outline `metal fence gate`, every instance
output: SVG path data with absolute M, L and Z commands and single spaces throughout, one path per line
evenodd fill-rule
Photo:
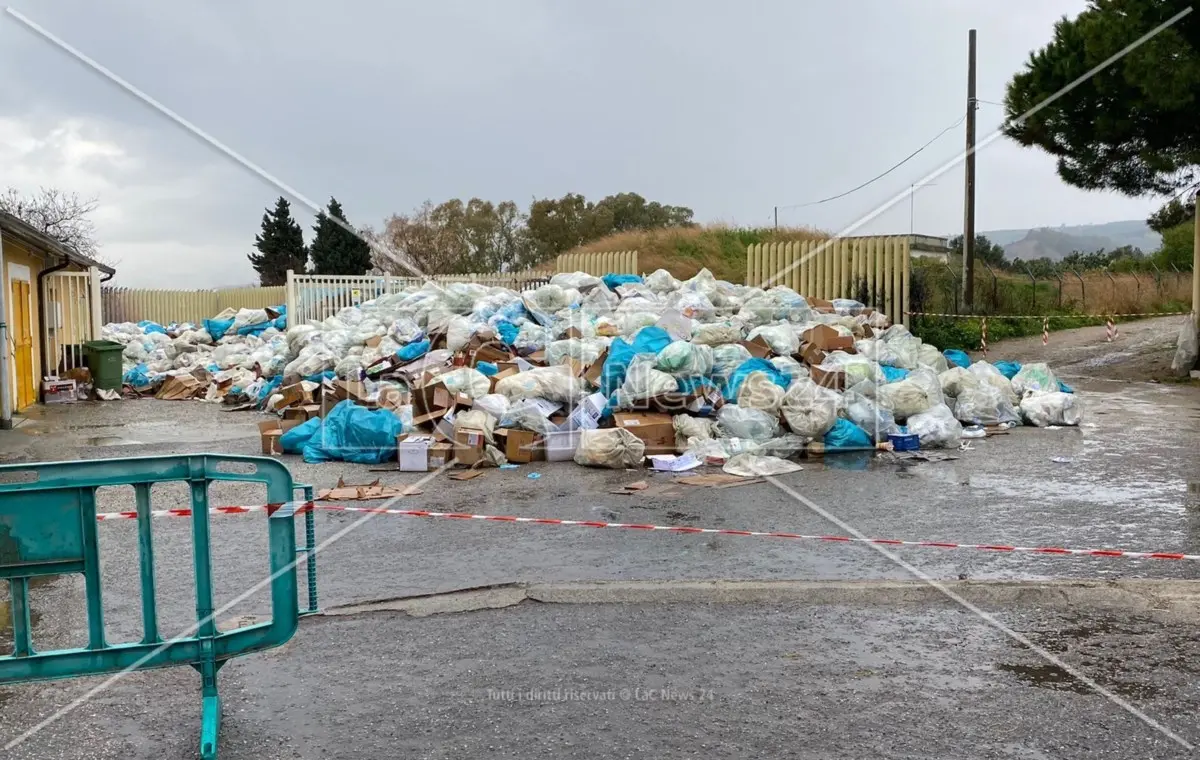
M 43 282 L 42 300 L 44 316 L 41 327 L 45 338 L 41 348 L 46 358 L 47 372 L 60 376 L 71 369 L 84 366 L 83 344 L 99 337 L 101 322 L 101 307 L 98 269 L 84 272 L 61 271 L 47 275 Z

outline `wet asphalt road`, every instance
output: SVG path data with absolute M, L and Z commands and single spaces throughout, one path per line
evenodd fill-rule
M 778 713 L 741 699 L 723 702 L 719 717 L 672 713 L 665 729 L 645 713 L 571 712 L 492 705 L 481 711 L 476 700 L 431 700 L 426 690 L 458 673 L 463 689 L 477 691 L 496 679 L 526 678 L 505 646 L 545 650 L 550 663 L 541 675 L 616 683 L 636 672 L 618 643 L 639 642 L 633 651 L 713 626 L 714 611 L 696 621 L 682 608 L 651 620 L 640 613 L 641 633 L 620 629 L 626 614 L 617 607 L 551 614 L 547 619 L 507 622 L 510 611 L 475 613 L 425 628 L 403 618 L 307 622 L 286 655 L 255 656 L 227 667 L 225 757 L 373 757 L 394 754 L 437 757 L 592 751 L 588 740 L 569 745 L 569 737 L 612 736 L 618 757 L 658 750 L 674 757 L 700 753 L 702 743 L 719 755 L 936 757 L 1041 757 L 1130 756 L 1151 746 L 1107 706 L 1050 689 L 1029 690 L 1012 671 L 998 681 L 969 645 L 956 668 L 977 690 L 950 690 L 930 698 L 928 719 L 906 714 L 900 680 L 853 697 L 843 671 L 825 672 L 825 700 L 812 706 L 812 677 L 769 662 L 760 673 L 793 675 L 768 694 Z M 1080 430 L 1022 430 L 980 441 L 953 461 L 905 465 L 889 457 L 826 459 L 780 480 L 867 535 L 913 539 L 1200 552 L 1200 511 L 1186 507 L 1186 482 L 1200 479 L 1195 443 L 1200 427 L 1200 393 L 1193 387 L 1096 381 L 1077 383 L 1087 410 Z M 317 519 L 319 538 L 350 529 L 319 556 L 322 606 L 513 581 L 739 578 L 845 579 L 904 578 L 909 574 L 867 546 L 407 518 L 323 513 Z M 769 483 L 719 490 L 672 485 L 670 475 L 587 470 L 568 463 L 493 472 L 468 483 L 435 478 L 400 505 L 408 508 L 825 534 L 843 531 Z M 0 441 L 6 455 L 28 461 L 201 452 L 258 454 L 257 414 L 225 413 L 200 403 L 138 401 L 89 406 L 49 410 L 36 426 Z M 196 722 L 195 675 L 188 670 L 138 675 L 74 715 L 97 745 L 67 743 L 41 757 L 192 757 Z M 936 578 L 1197 578 L 1192 562 L 1003 555 L 932 549 L 898 549 L 903 559 Z M 213 518 L 215 586 L 219 606 L 238 598 L 267 571 L 265 517 L 256 515 Z M 135 640 L 140 634 L 135 523 L 118 521 L 101 526 L 109 641 Z M 155 520 L 160 618 L 165 631 L 183 630 L 195 620 L 188 520 Z M 743 634 L 709 642 L 726 658 L 753 639 L 790 636 L 807 658 L 864 626 L 848 609 L 772 634 L 759 630 L 769 622 L 726 609 L 719 617 L 740 620 Z M 51 648 L 84 644 L 81 579 L 65 578 L 35 589 L 36 645 Z M 899 662 L 928 655 L 949 641 L 983 642 L 973 623 L 953 618 L 958 634 L 929 639 L 923 629 L 936 624 L 919 617 L 892 620 L 890 631 L 907 634 L 876 643 L 876 656 Z M 84 681 L 0 691 L 5 726 L 30 725 L 89 683 Z M 349 482 L 413 483 L 422 476 L 340 464 L 310 465 L 285 457 L 296 480 L 331 487 L 340 475 Z M 556 655 L 549 650 L 595 629 L 610 630 L 607 654 Z M 265 500 L 258 488 L 221 483 L 212 489 L 213 504 L 255 504 Z M 468 673 L 459 656 L 420 650 L 420 641 L 496 651 Z M 227 607 L 224 618 L 268 612 L 270 600 L 260 592 Z M 1039 737 L 981 744 L 978 752 L 955 753 L 957 736 Z M 183 487 L 155 488 L 154 507 L 188 506 Z M 100 496 L 101 510 L 132 509 L 132 492 L 106 489 Z M 1151 637 L 1113 644 L 1121 659 L 1156 650 Z M 652 488 L 632 496 L 610 494 L 611 487 L 648 478 Z M 669 659 L 658 669 L 700 676 L 690 658 Z M 731 668 L 724 688 L 738 694 L 753 676 Z M 1194 691 L 1163 703 L 1166 712 L 1194 709 Z M 871 728 L 894 723 L 915 732 L 913 742 Z M 827 735 L 801 721 L 803 708 L 833 727 Z M 742 728 L 756 726 L 778 745 L 759 745 Z M 1089 743 L 1083 733 L 1097 724 L 1104 742 Z M 1148 660 L 1138 680 L 1159 672 Z M 299 693 L 287 711 L 281 694 Z M 666 651 L 689 652 L 695 640 Z M 400 720 L 415 709 L 424 721 Z M 1160 746 L 1146 756 L 1173 756 Z M 638 730 L 624 731 L 633 714 Z
M 526 604 L 515 607 L 414 619 L 395 612 L 308 620 L 286 648 L 232 662 L 222 673 L 225 714 L 220 755 L 227 760 L 514 757 L 919 758 L 1180 758 L 1194 755 L 962 610 L 935 606 L 921 609 L 780 604 Z M 1003 620 L 1072 666 L 1096 675 L 1101 685 L 1189 742 L 1198 742 L 1196 677 L 1199 648 L 1193 624 L 1098 614 L 1037 610 L 1001 613 Z M 196 675 L 186 669 L 135 674 L 10 754 L 11 758 L 189 758 L 195 755 L 197 716 Z M 93 684 L 79 681 L 60 685 L 30 685 L 3 705 L 2 741 Z

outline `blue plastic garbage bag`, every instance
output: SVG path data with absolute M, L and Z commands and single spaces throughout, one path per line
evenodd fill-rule
M 422 340 L 410 343 L 402 347 L 396 352 L 396 356 L 403 361 L 407 362 L 415 360 L 423 356 L 429 351 L 431 343 L 427 338 Z
M 124 385 L 129 385 L 135 388 L 143 388 L 152 385 L 147 365 L 143 363 L 140 363 L 124 373 L 122 381 Z
M 321 383 L 326 379 L 331 380 L 336 379 L 336 373 L 332 370 L 327 370 L 306 377 L 303 379 L 310 382 Z
M 282 376 L 276 376 L 263 385 L 258 394 L 255 402 L 261 407 L 266 404 L 272 394 L 282 384 Z
M 624 274 L 608 273 L 601 278 L 605 285 L 611 290 L 615 291 L 620 285 L 638 283 L 642 283 L 643 279 L 640 276 L 631 274 Z
M 303 452 L 305 463 L 317 463 L 329 461 L 341 461 L 363 464 L 378 464 L 397 457 L 396 437 L 403 432 L 403 422 L 391 411 L 386 409 L 372 410 L 356 405 L 353 401 L 345 400 L 336 405 L 326 416 L 320 429 L 320 435 L 313 435 L 305 446 Z
M 956 349 L 944 349 L 943 355 L 951 365 L 963 368 L 968 368 L 972 362 L 969 357 L 964 351 Z
M 1073 388 L 1061 380 L 1058 380 L 1058 387 L 1061 392 L 1073 394 Z
M 999 361 L 994 364 L 995 368 L 1008 379 L 1010 380 L 1019 372 L 1022 367 L 1021 363 L 1013 361 Z
M 274 323 L 270 321 L 263 322 L 251 325 L 245 325 L 237 330 L 237 334 L 242 336 L 249 335 L 259 335 L 267 329 L 273 326 Z M 285 330 L 286 328 L 286 319 L 285 321 Z
M 203 319 L 203 328 L 208 332 L 214 341 L 220 340 L 232 327 L 234 321 L 231 317 L 230 319 Z
M 741 386 L 746 377 L 752 372 L 758 371 L 767 374 L 774 383 L 786 390 L 791 381 L 791 377 L 778 369 L 766 359 L 758 358 L 752 358 L 745 361 L 732 372 L 723 391 L 724 398 L 732 404 L 736 401 Z
M 144 333 L 161 333 L 166 334 L 167 330 L 161 325 L 155 322 L 148 320 L 142 320 L 137 323 L 138 327 L 142 329 Z
M 827 451 L 874 449 L 873 440 L 867 432 L 847 419 L 839 417 L 835 425 L 824 435 L 824 444 Z
M 662 328 L 655 326 L 647 326 L 638 331 L 630 344 L 620 338 L 615 338 L 609 346 L 607 359 L 602 371 L 599 385 L 601 392 L 610 395 L 623 384 L 630 363 L 635 355 L 642 353 L 658 353 L 672 342 L 670 335 Z
M 495 323 L 495 328 L 503 343 L 510 346 L 514 344 L 519 334 L 519 327 L 510 321 L 500 320 Z
M 904 379 L 910 374 L 909 370 L 884 365 L 880 365 L 880 369 L 884 375 L 887 383 L 897 382 Z
M 691 377 L 681 377 L 677 379 L 678 392 L 687 394 L 694 393 L 703 393 L 710 388 L 720 390 L 720 384 L 711 378 L 702 376 L 695 376 Z
M 494 363 L 479 361 L 476 365 L 475 369 L 485 376 L 490 377 L 496 375 L 498 372 L 498 366 Z
M 314 436 L 318 435 L 323 420 L 318 417 L 314 417 L 299 425 L 284 432 L 280 438 L 280 445 L 284 453 L 293 454 L 301 454 Z

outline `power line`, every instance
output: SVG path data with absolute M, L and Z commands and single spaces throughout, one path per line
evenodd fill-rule
M 842 198 L 866 187 L 883 178 L 906 163 L 926 149 L 944 135 L 965 121 L 966 114 L 944 129 L 922 146 L 899 162 L 875 177 L 851 189 L 836 195 L 812 202 L 777 207 L 777 209 L 794 209 L 818 205 Z

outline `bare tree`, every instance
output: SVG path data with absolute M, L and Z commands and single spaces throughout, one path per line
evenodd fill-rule
M 96 240 L 95 226 L 90 217 L 99 204 L 96 198 L 82 198 L 76 193 L 65 193 L 54 188 L 41 188 L 37 193 L 25 195 L 10 186 L 0 197 L 0 210 L 9 213 L 70 248 L 87 257 L 103 261 L 98 255 L 99 245 Z

